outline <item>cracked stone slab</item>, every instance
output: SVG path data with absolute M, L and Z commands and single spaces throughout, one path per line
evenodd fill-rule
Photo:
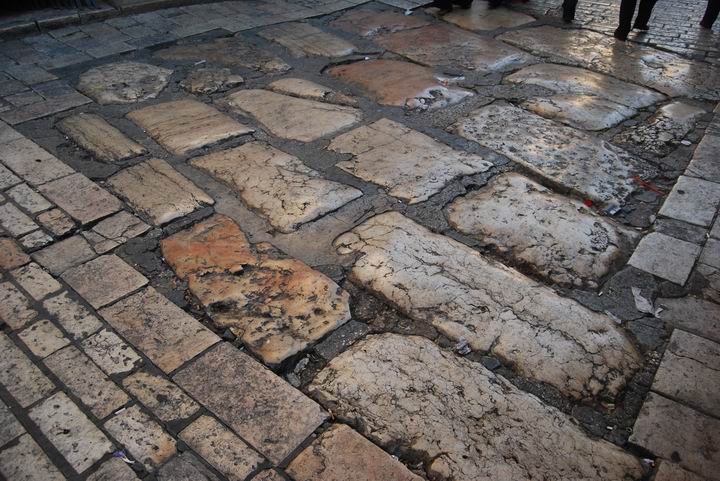
M 320 173 L 306 166 L 300 159 L 264 143 L 251 142 L 238 147 L 191 159 L 191 164 L 207 172 L 216 179 L 222 181 L 238 194 L 249 207 L 258 211 L 269 220 L 270 224 L 281 232 L 292 232 L 302 224 L 313 221 L 327 213 L 338 209 L 352 200 L 362 196 L 362 191 L 337 182 L 323 179 Z
M 450 67 L 482 72 L 491 72 L 511 70 L 531 62 L 535 59 L 530 55 L 518 49 L 488 37 L 475 34 L 448 24 L 440 23 L 414 29 L 381 35 L 373 40 L 381 46 L 421 64 L 434 67 Z
M 716 100 L 720 95 L 720 79 L 716 67 L 709 65 L 700 65 L 695 61 L 653 48 L 632 43 L 618 43 L 610 36 L 583 29 L 567 29 L 547 26 L 503 33 L 498 39 L 528 51 L 535 55 L 550 58 L 560 58 L 573 64 L 614 76 L 622 80 L 646 86 L 670 96 L 684 96 Z
M 109 304 L 147 284 L 148 280 L 119 257 L 115 255 L 104 255 L 86 263 L 63 272 L 62 278 L 91 305 L 97 309 Z
M 103 254 L 126 242 L 130 239 L 138 236 L 149 230 L 150 226 L 138 218 L 126 211 L 121 211 L 116 214 L 101 221 L 93 227 L 91 231 L 82 232 L 84 237 L 98 254 Z
M 161 242 L 163 256 L 179 276 L 187 277 L 189 288 L 205 307 L 216 326 L 230 329 L 255 353 L 268 364 L 275 365 L 306 348 L 350 319 L 349 295 L 329 278 L 298 260 L 282 256 L 265 243 L 252 246 L 239 228 L 229 217 L 215 215 L 188 230 L 179 232 Z
M 700 253 L 701 247 L 660 233 L 654 232 L 643 237 L 630 258 L 628 264 L 649 273 L 680 285 L 684 285 Z
M 13 342 L 4 332 L 0 332 L 0 349 L 3 354 L 0 358 L 0 382 L 21 407 L 27 407 L 43 398 L 55 389 L 54 385 L 40 370 Z
M 173 377 L 174 381 L 228 425 L 232 429 L 275 464 L 279 464 L 303 442 L 328 416 L 320 406 L 250 357 L 228 343 L 220 343 Z
M 720 184 L 686 176 L 680 176 L 675 185 L 660 209 L 659 215 L 668 217 L 704 227 L 710 227 L 717 210 L 720 205 Z
M 500 28 L 511 28 L 526 24 L 535 21 L 534 17 L 525 14 L 505 7 L 490 9 L 487 2 L 473 2 L 470 9 L 456 9 L 442 16 L 442 20 L 456 25 L 467 30 L 482 31 L 494 30 Z
M 140 164 L 125 169 L 108 179 L 108 185 L 128 201 L 134 209 L 150 218 L 155 225 L 161 225 L 188 214 L 205 205 L 214 205 L 214 200 L 202 190 L 186 178 L 165 161 L 160 159 L 151 159 Z
M 595 288 L 605 276 L 626 257 L 623 253 L 631 248 L 638 235 L 635 231 L 627 229 L 593 213 L 580 202 L 554 193 L 541 185 L 517 173 L 507 173 L 493 178 L 486 187 L 458 198 L 448 207 L 447 215 L 450 225 L 461 233 L 476 238 L 484 244 L 489 245 L 558 284 L 582 286 L 587 282 Z
M 134 103 L 154 98 L 166 87 L 169 77 L 174 71 L 145 63 L 133 62 L 117 62 L 103 65 L 90 69 L 81 75 L 77 87 L 79 91 L 92 98 L 101 105 Z
M 393 11 L 375 11 L 367 9 L 354 9 L 346 12 L 338 18 L 330 23 L 331 27 L 359 35 L 363 37 L 371 37 L 382 33 L 391 32 L 395 32 L 429 25 L 428 21 L 417 16 L 406 15 Z
M 23 178 L 27 182 L 36 186 L 74 173 L 75 171 L 67 165 L 29 139 L 21 138 L 0 145 L 0 160 L 16 174 Z
M 105 372 L 110 375 L 119 374 L 124 374 L 131 371 L 141 364 L 142 360 L 138 354 L 114 332 L 108 329 L 103 329 L 98 332 L 90 336 L 81 343 L 82 348 L 85 352 L 93 361 L 98 366 Z
M 555 120 L 576 128 L 594 131 L 608 129 L 637 114 L 635 109 L 595 96 L 585 95 L 567 95 L 560 94 L 545 98 L 531 98 L 520 103 L 523 107 L 543 117 Z
M 660 298 L 656 300 L 656 305 L 663 309 L 656 316 L 676 327 L 704 337 L 720 343 L 720 305 L 694 297 L 685 297 L 681 298 Z
M 42 193 L 59 207 L 76 220 L 83 225 L 100 219 L 116 212 L 124 207 L 122 202 L 114 196 L 80 173 L 78 173 L 50 182 L 39 187 Z
M 50 245 L 39 251 L 35 252 L 32 256 L 36 261 L 55 275 L 59 276 L 67 270 L 71 268 L 79 265 L 94 258 L 95 253 L 88 243 L 82 236 L 76 235 Z
M 423 202 L 442 189 L 455 178 L 487 171 L 494 165 L 480 156 L 456 150 L 421 133 L 389 119 L 382 119 L 372 124 L 360 127 L 337 137 L 329 144 L 328 149 L 336 152 L 353 154 L 353 159 L 336 163 L 337 167 L 361 179 L 375 183 L 387 189 L 389 194 L 412 204 Z
M 580 399 L 599 396 L 615 397 L 639 366 L 640 356 L 631 342 L 608 316 L 592 312 L 574 301 L 559 296 L 516 271 L 487 259 L 476 251 L 448 237 L 433 233 L 400 214 L 393 212 L 374 217 L 334 241 L 340 254 L 361 254 L 350 271 L 351 279 L 395 305 L 414 321 L 432 324 L 453 341 L 466 340 L 474 351 L 490 352 L 514 367 L 521 375 L 552 385 L 567 395 Z
M 471 91 L 449 85 L 447 80 L 439 76 L 432 70 L 413 63 L 395 60 L 375 59 L 336 66 L 328 69 L 328 73 L 342 80 L 358 85 L 368 92 L 379 104 L 420 110 L 443 108 L 457 103 L 466 98 L 474 95 Z
M 190 71 L 185 78 L 180 82 L 180 86 L 191 93 L 200 94 L 209 94 L 226 91 L 244 83 L 244 79 L 241 75 L 233 74 L 229 68 L 199 68 Z
M 453 131 L 459 135 L 494 150 L 529 169 L 552 182 L 559 184 L 597 202 L 621 204 L 635 188 L 634 175 L 647 176 L 653 171 L 646 163 L 623 150 L 587 133 L 558 124 L 505 102 L 497 102 L 474 111 L 452 126 Z
M 357 107 L 357 101 L 351 97 L 340 93 L 332 89 L 308 80 L 297 78 L 282 78 L 269 84 L 266 88 L 277 93 L 303 98 L 341 105 Z
M 309 142 L 337 132 L 351 126 L 362 119 L 362 112 L 358 109 L 348 106 L 336 105 L 288 96 L 264 90 L 251 89 L 238 91 L 227 96 L 224 100 L 228 107 L 237 112 L 255 117 L 259 122 L 273 134 L 283 138 L 305 142 Z
M 133 141 L 97 114 L 81 113 L 64 119 L 56 124 L 57 128 L 81 147 L 91 153 L 97 159 L 108 162 L 115 162 L 131 158 L 148 152 L 144 147 Z
M 24 434 L 18 438 L 18 442 L 0 452 L 0 471 L 6 479 L 21 481 L 66 481 L 66 478 L 62 475 L 29 434 Z
M 565 479 L 588 481 L 639 479 L 644 472 L 638 459 L 606 441 L 591 439 L 563 413 L 544 404 L 534 396 L 522 391 L 482 366 L 442 350 L 430 341 L 421 337 L 384 334 L 372 336 L 360 341 L 328 364 L 310 384 L 309 390 L 323 404 L 333 406 L 333 412 L 342 420 L 356 424 L 362 433 L 383 447 L 406 450 L 427 460 L 426 470 L 431 479 L 511 479 L 516 480 L 557 479 L 558 473 Z
M 259 31 L 258 35 L 263 38 L 277 43 L 287 48 L 296 57 L 316 56 L 329 57 L 343 57 L 354 53 L 357 48 L 351 43 L 330 33 L 319 29 L 309 24 L 300 22 L 294 22 L 270 26 Z
M 148 132 L 151 137 L 170 152 L 177 155 L 183 155 L 193 150 L 216 143 L 223 140 L 253 132 L 253 129 L 239 123 L 210 106 L 194 100 L 187 99 L 167 102 L 146 107 L 128 113 L 127 117 Z

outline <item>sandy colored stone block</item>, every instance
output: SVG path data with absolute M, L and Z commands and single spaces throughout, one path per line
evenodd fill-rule
M 17 283 L 36 300 L 40 300 L 60 290 L 62 287 L 49 273 L 45 271 L 36 263 L 30 263 L 11 272 L 11 274 Z
M 42 196 L 26 184 L 20 184 L 7 191 L 7 195 L 17 203 L 22 208 L 26 211 L 32 214 L 37 214 L 54 206 Z
M 319 29 L 307 23 L 294 22 L 270 26 L 257 32 L 259 36 L 268 40 L 273 41 L 289 49 L 292 54 L 297 57 L 315 56 L 330 57 L 341 57 L 349 55 L 356 51 L 356 47 L 351 43 L 332 34 Z
M 269 84 L 266 88 L 274 92 L 286 95 L 342 105 L 357 107 L 357 101 L 351 97 L 340 93 L 334 90 L 314 82 L 298 78 L 282 78 Z
M 346 425 L 336 424 L 322 434 L 309 446 L 296 457 L 287 468 L 287 473 L 297 481 L 341 481 L 347 478 L 348 473 L 353 473 L 353 477 L 359 481 L 419 481 L 423 479 L 412 473 L 402 464 Z
M 213 144 L 223 140 L 253 132 L 253 129 L 239 123 L 210 106 L 194 100 L 178 100 L 145 107 L 128 113 L 127 117 L 149 133 L 151 137 L 170 152 L 177 155 L 184 155 L 193 150 Z
M 112 104 L 122 104 L 138 102 L 154 98 L 164 89 L 173 70 L 171 70 L 144 63 L 134 62 L 115 62 L 92 68 L 81 75 L 77 87 L 79 91 L 92 98 L 101 105 Z
M 8 271 L 19 267 L 30 262 L 30 258 L 26 255 L 18 244 L 12 238 L 6 237 L 0 237 L 0 271 Z
M 691 177 L 680 176 L 678 180 L 659 211 L 660 215 L 684 221 L 689 223 L 706 227 L 711 226 L 715 214 L 720 204 L 720 184 Z
M 684 285 L 702 249 L 694 244 L 659 233 L 653 232 L 643 237 L 630 258 L 628 264 L 649 273 L 680 285 Z
M 87 478 L 87 481 L 137 481 L 138 479 L 133 470 L 125 462 L 118 458 L 112 458 L 100 465 L 100 468 Z
M 200 480 L 207 481 L 220 481 L 220 479 L 212 472 L 194 455 L 190 452 L 184 452 L 171 460 L 160 468 L 157 475 L 158 481 L 196 481 Z
M 122 374 L 130 371 L 142 363 L 140 356 L 126 343 L 112 331 L 107 329 L 104 329 L 82 341 L 81 345 L 86 354 L 104 371 L 108 374 Z
M 299 159 L 267 144 L 256 142 L 249 142 L 242 146 L 191 159 L 191 165 L 206 171 L 236 192 L 250 208 L 257 210 L 277 229 L 282 232 L 292 232 L 302 224 L 313 221 L 327 213 L 338 209 L 350 201 L 363 195 L 361 191 L 337 182 L 323 179 L 318 172 L 308 167 Z
M 215 334 L 155 290 L 150 287 L 100 311 L 101 316 L 129 342 L 142 352 L 157 366 L 166 373 L 170 373 L 220 340 Z
M 81 224 L 86 224 L 100 219 L 116 212 L 122 208 L 122 203 L 115 197 L 83 175 L 78 173 L 53 181 L 40 187 L 41 192 Z
M 431 479 L 494 479 L 499 475 L 512 480 L 556 479 L 559 473 L 566 479 L 602 481 L 612 479 L 639 479 L 644 471 L 638 459 L 608 442 L 589 438 L 567 415 L 549 406 L 478 364 L 441 349 L 423 337 L 383 334 L 363 339 L 329 363 L 308 388 L 324 404 L 332 405 L 339 418 L 357 424 L 361 432 L 380 445 L 389 448 L 400 446 L 429 460 L 426 469 Z
M 107 453 L 113 449 L 113 445 L 106 437 L 63 392 L 58 392 L 30 410 L 29 416 L 53 445 L 62 455 L 77 473 L 82 473 Z
M 311 434 L 326 418 L 325 412 L 315 403 L 257 362 L 228 343 L 220 343 L 173 377 L 176 382 L 275 464 L 279 464 Z M 242 371 L 242 378 L 236 375 Z
M 393 11 L 376 11 L 368 9 L 353 9 L 346 12 L 338 18 L 330 23 L 330 26 L 365 37 L 370 37 L 387 32 L 395 32 L 429 25 L 428 21 L 417 16 L 412 16 L 406 15 Z
M 33 231 L 39 227 L 33 221 L 33 220 L 12 204 L 10 202 L 0 205 L 0 227 L 4 229 L 10 234 L 16 237 L 19 237 Z
M 71 231 L 75 226 L 74 221 L 59 209 L 54 209 L 41 213 L 37 218 L 38 222 L 49 231 L 56 236 L 62 236 Z
M 67 333 L 76 340 L 84 338 L 100 329 L 102 323 L 86 308 L 79 302 L 71 298 L 66 291 L 56 296 L 46 299 L 43 303 L 43 307 L 55 318 Z
M 4 282 L 0 284 L 0 319 L 12 329 L 16 330 L 21 328 L 37 317 L 37 311 L 31 308 L 28 298 L 13 285 L 9 282 Z
M 180 82 L 180 86 L 191 93 L 200 94 L 212 94 L 218 92 L 223 92 L 235 87 L 244 83 L 243 77 L 232 73 L 230 69 L 226 68 L 199 68 L 190 71 L 184 80 Z
M 68 284 L 96 309 L 103 307 L 132 292 L 147 284 L 148 280 L 116 255 L 105 255 L 81 265 L 65 271 L 62 277 Z
M 268 364 L 276 365 L 312 344 L 350 319 L 349 295 L 329 278 L 298 260 L 286 258 L 272 251 L 266 243 L 251 247 L 236 223 L 224 216 L 216 215 L 187 230 L 180 232 L 161 242 L 164 257 L 172 267 L 178 266 L 178 273 L 187 272 L 189 288 L 205 307 L 216 326 L 231 329 L 248 347 Z M 228 259 L 205 253 L 216 251 L 227 253 L 233 249 L 226 244 L 247 246 L 251 251 L 241 250 L 240 257 Z M 214 260 L 223 260 L 225 264 L 210 264 Z
M 425 135 L 388 119 L 382 119 L 372 124 L 360 127 L 337 137 L 330 144 L 328 149 L 336 152 L 353 154 L 355 158 L 335 164 L 341 169 L 364 180 L 372 182 L 388 189 L 388 193 L 411 204 L 423 202 L 444 188 L 446 184 L 459 177 L 487 171 L 493 164 L 479 156 L 456 150 Z
M 511 28 L 526 24 L 535 21 L 533 17 L 517 11 L 504 7 L 490 9 L 487 2 L 473 2 L 470 9 L 456 9 L 449 13 L 442 16 L 442 20 L 452 23 L 467 30 L 480 31 L 494 30 L 500 28 Z
M 347 82 L 358 85 L 368 92 L 379 104 L 416 110 L 436 109 L 455 104 L 473 95 L 471 91 L 451 86 L 449 81 L 440 77 L 432 70 L 416 64 L 397 60 L 377 59 L 340 65 L 328 69 L 327 73 Z
M 661 460 L 655 475 L 652 481 L 708 481 L 708 479 L 685 470 L 678 466 L 678 465 L 668 461 Z
M 103 419 L 128 402 L 130 398 L 116 385 L 81 351 L 74 346 L 69 346 L 45 358 L 44 363 L 70 390 L 99 419 Z
M 554 291 L 540 285 L 516 271 L 487 259 L 476 251 L 448 237 L 433 233 L 400 214 L 392 212 L 376 216 L 335 240 L 340 254 L 361 254 L 349 273 L 352 280 L 392 303 L 413 320 L 428 323 L 453 340 L 465 339 L 474 351 L 489 351 L 509 364 L 520 374 L 552 385 L 567 395 L 579 399 L 601 396 L 615 397 L 639 366 L 640 358 L 634 346 L 610 317 L 590 311 L 572 300 L 558 296 Z
M 18 336 L 33 354 L 40 358 L 44 358 L 65 346 L 70 342 L 52 322 L 44 320 L 33 323 L 33 324 L 19 332 Z
M 32 258 L 55 275 L 60 275 L 69 269 L 81 265 L 97 256 L 86 240 L 80 234 L 66 238 L 32 254 Z
M 273 134 L 283 138 L 308 142 L 327 136 L 344 129 L 362 120 L 362 111 L 352 107 L 330 104 L 292 97 L 264 90 L 249 89 L 236 92 L 227 96 L 224 101 L 231 109 L 244 114 L 251 115 Z
M 29 139 L 23 137 L 4 144 L 0 144 L 0 158 L 5 165 L 27 182 L 36 186 L 74 173 L 75 171 L 64 163 Z
M 130 239 L 138 236 L 148 231 L 150 226 L 135 216 L 125 211 L 121 211 L 116 214 L 108 218 L 101 221 L 93 227 L 91 232 L 83 232 L 84 236 L 98 254 L 103 254 L 126 242 Z
M 168 459 L 176 453 L 175 440 L 166 433 L 161 426 L 154 421 L 136 405 L 119 413 L 104 424 L 105 429 L 126 448 L 132 456 L 143 464 L 148 471 L 153 472 Z
M 6 479 L 16 481 L 66 481 L 66 478 L 62 475 L 29 434 L 25 434 L 19 438 L 18 443 L 0 452 L 0 472 Z
M 637 187 L 632 178 L 636 175 L 643 177 L 652 173 L 653 169 L 643 161 L 618 148 L 587 133 L 558 124 L 505 102 L 496 102 L 477 110 L 455 124 L 452 129 L 459 135 L 494 150 L 553 182 L 561 185 L 597 202 L 622 204 L 626 197 Z
M 595 96 L 558 94 L 547 98 L 534 98 L 523 101 L 521 105 L 525 108 L 543 117 L 561 122 L 572 127 L 587 130 L 595 131 L 608 129 L 637 114 L 635 109 Z
M 96 114 L 81 113 L 64 119 L 57 124 L 58 129 L 73 140 L 78 145 L 91 153 L 95 158 L 108 162 L 115 162 L 141 155 L 147 152 L 145 148 L 127 137 L 119 130 Z
M 212 466 L 231 481 L 243 481 L 263 462 L 263 458 L 231 431 L 215 419 L 208 416 L 201 416 L 181 432 L 179 437 Z
M 171 422 L 189 418 L 199 410 L 200 406 L 172 382 L 162 377 L 146 372 L 137 372 L 123 380 L 123 386 L 135 397 L 163 422 Z

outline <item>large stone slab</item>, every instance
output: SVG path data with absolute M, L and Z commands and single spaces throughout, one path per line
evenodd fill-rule
M 694 297 L 685 297 L 681 298 L 660 298 L 656 300 L 656 305 L 663 309 L 656 315 L 662 320 L 668 322 L 673 326 L 718 342 L 720 342 L 720 305 Z
M 340 183 L 323 179 L 318 172 L 304 165 L 300 159 L 264 143 L 251 142 L 235 148 L 192 159 L 191 164 L 210 173 L 213 177 L 225 183 L 238 194 L 249 207 L 257 210 L 268 219 L 271 225 L 282 232 L 292 232 L 300 225 L 316 219 L 329 212 L 336 210 L 363 193 L 359 190 Z
M 161 242 L 164 257 L 179 275 L 186 274 L 189 288 L 206 308 L 215 325 L 222 328 L 228 328 L 241 338 L 247 346 L 269 364 L 277 364 L 307 347 L 350 319 L 349 295 L 330 279 L 296 259 L 285 258 L 272 250 L 268 244 L 250 245 L 239 227 L 229 218 L 218 214 Z M 231 253 L 239 248 L 236 257 Z
M 129 204 L 137 211 L 147 216 L 157 225 L 161 225 L 190 213 L 204 205 L 214 205 L 214 200 L 165 161 L 160 159 L 151 159 L 145 162 L 127 168 L 108 179 L 108 183 L 118 194 L 127 199 Z
M 173 70 L 171 70 L 144 63 L 134 62 L 115 62 L 95 67 L 82 74 L 79 79 L 78 90 L 101 104 L 121 104 L 139 102 L 154 98 L 164 89 Z
M 358 109 L 349 106 L 333 105 L 306 99 L 292 97 L 264 90 L 249 89 L 236 92 L 227 96 L 224 100 L 230 108 L 242 113 L 251 115 L 266 127 L 271 133 L 280 137 L 305 142 L 309 142 L 342 130 L 362 120 L 362 112 Z
M 720 184 L 687 176 L 680 176 L 675 185 L 663 204 L 659 212 L 660 215 L 705 227 L 710 227 L 720 204 Z
M 177 100 L 147 107 L 127 113 L 127 117 L 147 131 L 150 136 L 169 151 L 177 155 L 183 155 L 193 150 L 233 137 L 253 132 L 252 128 L 246 127 L 208 105 L 194 100 Z
M 115 213 L 123 207 L 122 202 L 82 174 L 77 173 L 72 175 L 50 182 L 39 187 L 40 191 L 53 202 L 81 224 L 86 224 Z
M 381 119 L 375 123 L 355 129 L 334 139 L 327 148 L 336 152 L 354 154 L 354 159 L 339 162 L 336 166 L 364 180 L 375 183 L 387 189 L 389 194 L 412 204 L 424 201 L 444 188 L 446 184 L 456 178 L 486 171 L 494 165 L 480 156 L 456 150 L 425 135 L 388 119 Z
M 559 479 L 591 481 L 640 479 L 644 472 L 638 459 L 607 442 L 590 438 L 566 415 L 524 392 L 482 366 L 440 349 L 430 341 L 421 337 L 385 334 L 364 339 L 330 362 L 308 388 L 324 404 L 333 405 L 333 412 L 342 420 L 356 424 L 361 432 L 381 446 L 403 450 L 427 460 L 426 469 L 431 480 L 496 479 L 514 480 Z
M 521 106 L 546 118 L 555 120 L 576 128 L 595 131 L 607 129 L 616 125 L 628 118 L 638 114 L 636 110 L 599 97 L 586 95 L 567 95 L 562 94 L 549 97 L 532 98 L 521 102 Z
M 596 215 L 580 202 L 555 194 L 536 182 L 516 173 L 508 173 L 494 177 L 486 187 L 455 200 L 448 208 L 448 220 L 452 227 L 466 235 L 474 237 L 484 244 L 489 245 L 554 282 L 561 284 L 581 286 L 586 283 L 596 287 L 604 276 L 625 257 L 623 253 L 632 248 L 632 241 L 636 239 L 637 233 Z
M 474 94 L 470 91 L 456 87 L 450 86 L 432 70 L 412 63 L 394 60 L 375 59 L 336 66 L 327 70 L 329 74 L 348 82 L 356 84 L 367 90 L 378 103 L 384 105 L 422 110 L 440 108 L 457 103 Z
M 174 380 L 193 397 L 200 402 L 275 464 L 279 464 L 294 450 L 323 422 L 327 415 L 322 408 L 257 362 L 228 343 L 221 343 L 174 376 Z
M 346 12 L 338 18 L 329 24 L 333 27 L 365 37 L 369 37 L 388 32 L 395 32 L 430 25 L 427 20 L 418 16 L 405 15 L 394 11 L 376 11 L 368 9 L 353 9 Z
M 435 234 L 398 213 L 392 212 L 374 217 L 337 239 L 336 244 L 341 254 L 362 254 L 350 270 L 351 279 L 388 300 L 416 322 L 428 322 L 454 341 L 465 339 L 473 350 L 490 352 L 512 365 L 521 375 L 553 385 L 567 395 L 580 399 L 600 395 L 614 397 L 639 366 L 640 356 L 632 344 L 609 317 L 590 311 L 573 301 L 559 296 L 553 291 L 537 284 L 518 272 L 487 259 L 474 250 L 445 236 Z
M 457 134 L 494 150 L 553 182 L 600 203 L 622 203 L 635 187 L 633 179 L 635 175 L 646 176 L 652 172 L 648 165 L 623 150 L 584 132 L 558 124 L 515 106 L 502 102 L 497 102 L 472 112 L 468 117 L 459 121 L 452 127 Z
M 562 59 L 576 65 L 583 66 L 599 72 L 612 75 L 620 79 L 649 87 L 670 96 L 685 96 L 716 100 L 720 95 L 720 80 L 718 71 L 714 66 L 699 64 L 695 61 L 649 47 L 630 42 L 620 43 L 610 36 L 584 29 L 565 29 L 549 26 L 543 26 L 535 28 L 506 32 L 497 38 L 503 41 L 527 50 L 532 53 L 539 56 Z
M 500 28 L 511 28 L 533 22 L 535 18 L 512 9 L 504 7 L 496 8 L 489 8 L 489 3 L 485 2 L 473 2 L 470 9 L 456 9 L 449 13 L 443 15 L 442 20 L 452 23 L 460 27 L 468 30 L 481 31 L 494 30 Z
M 419 28 L 381 35 L 374 39 L 377 44 L 423 65 L 456 68 L 481 72 L 491 72 L 511 70 L 534 60 L 532 56 L 522 51 L 486 36 L 480 36 L 445 23 L 439 23 Z
M 307 23 L 295 22 L 274 25 L 259 31 L 258 36 L 276 42 L 289 49 L 292 54 L 297 57 L 315 56 L 332 57 L 341 57 L 349 55 L 356 51 L 356 47 L 351 43 L 330 33 L 319 29 Z
M 57 124 L 58 129 L 69 137 L 80 146 L 90 152 L 98 159 L 109 162 L 115 162 L 144 154 L 147 150 L 142 146 L 126 137 L 123 133 L 96 114 L 82 113 L 64 119 Z
M 649 273 L 680 285 L 684 285 L 701 251 L 700 247 L 692 243 L 683 241 L 657 232 L 653 232 L 643 237 L 630 258 L 628 264 Z

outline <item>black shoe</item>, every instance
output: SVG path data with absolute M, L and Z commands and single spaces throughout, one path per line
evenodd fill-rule
M 617 29 L 616 29 L 613 35 L 616 39 L 624 41 L 627 40 L 628 32 L 619 28 Z
M 712 29 L 712 23 L 704 22 L 706 21 L 701 21 L 700 24 L 701 27 L 707 29 Z
M 640 24 L 636 23 L 633 25 L 633 29 L 644 31 L 648 31 L 649 30 L 649 26 L 646 24 Z
M 454 0 L 453 3 L 462 9 L 470 9 L 472 5 L 473 1 L 474 0 Z
M 501 6 L 502 0 L 489 0 L 488 3 L 489 3 L 488 8 L 491 9 L 495 9 Z
M 446 14 L 452 12 L 453 8 L 451 0 L 435 0 L 428 6 L 438 8 L 437 14 L 441 16 Z
M 575 14 L 575 9 L 570 7 L 563 7 L 563 13 L 562 17 L 564 23 L 569 24 L 573 22 Z

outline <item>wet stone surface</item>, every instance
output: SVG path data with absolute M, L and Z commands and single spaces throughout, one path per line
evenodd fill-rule
M 429 25 L 428 21 L 417 16 L 409 16 L 393 11 L 376 11 L 368 9 L 355 9 L 346 12 L 337 19 L 330 23 L 330 26 L 365 37 L 369 37 L 388 32 L 395 32 Z
M 167 69 L 148 64 L 133 62 L 117 62 L 103 65 L 89 70 L 81 75 L 78 85 L 78 90 L 101 104 L 119 104 L 139 102 L 157 97 L 167 84 L 172 71 Z
M 489 30 L 494 30 L 500 28 L 511 28 L 526 24 L 534 21 L 534 18 L 526 14 L 504 7 L 492 9 L 488 8 L 488 4 L 484 2 L 473 2 L 470 9 L 456 9 L 450 13 L 443 15 L 442 19 L 447 22 L 451 23 L 468 30 L 480 31 Z

